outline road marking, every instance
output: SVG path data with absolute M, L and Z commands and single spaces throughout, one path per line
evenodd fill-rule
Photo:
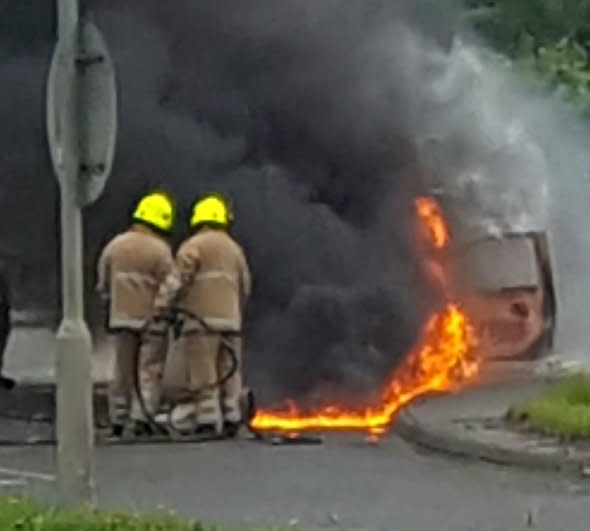
M 48 482 L 55 482 L 56 480 L 55 475 L 46 474 L 30 471 L 22 470 L 0 467 L 0 474 L 4 474 L 23 477 L 21 478 L 36 479 Z
M 21 479 L 17 478 L 18 479 L 4 479 L 0 480 L 0 488 L 8 488 L 17 486 L 19 487 L 23 487 L 27 485 L 27 482 L 22 477 Z

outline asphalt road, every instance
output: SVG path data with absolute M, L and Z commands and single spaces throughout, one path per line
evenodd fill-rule
M 376 447 L 364 445 L 361 438 L 336 437 L 317 447 L 274 447 L 248 441 L 213 443 L 187 446 L 113 447 L 98 449 L 96 464 L 99 502 L 103 507 L 150 510 L 162 505 L 182 515 L 224 524 L 285 526 L 297 524 L 301 529 L 326 529 L 406 531 L 514 531 L 531 528 L 544 531 L 587 531 L 590 502 L 590 481 L 511 469 L 418 453 L 395 436 Z M 51 474 L 53 470 L 53 448 L 2 448 L 0 452 L 0 466 Z M 48 496 L 54 491 L 52 483 L 32 482 L 36 494 Z
M 251 526 L 257 524 L 280 526 L 297 523 L 300 529 L 415 531 L 516 531 L 533 528 L 542 531 L 587 531 L 590 502 L 590 480 L 567 478 L 418 453 L 395 436 L 376 447 L 368 446 L 356 437 L 330 437 L 322 447 L 274 447 L 247 441 L 204 444 L 192 446 L 113 447 L 97 449 L 96 468 L 99 502 L 103 507 L 145 510 L 153 510 L 159 505 L 175 510 L 181 515 L 213 522 Z M 13 333 L 7 359 L 7 372 L 20 380 L 51 381 L 53 377 L 54 347 L 48 330 Z M 53 475 L 53 448 L 0 448 L 0 467 Z M 32 480 L 28 486 L 34 493 L 51 499 L 55 492 L 54 483 Z M 21 438 L 32 428 L 16 426 L 4 419 L 0 426 L 4 438 L 11 434 Z M 8 476 L 0 472 L 0 493 L 11 490 L 10 483 L 3 482 Z M 97 364 L 97 375 L 103 364 Z

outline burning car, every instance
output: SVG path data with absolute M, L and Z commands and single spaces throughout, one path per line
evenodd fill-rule
M 509 360 L 537 358 L 548 353 L 553 345 L 556 317 L 556 302 L 547 234 L 542 232 L 508 233 L 483 238 L 455 248 L 448 258 L 448 267 L 454 279 L 461 278 L 462 301 L 478 332 L 481 352 L 485 359 L 498 359 Z
M 436 194 L 436 204 L 440 204 L 449 231 L 448 242 L 443 253 L 438 255 L 437 262 L 443 271 L 453 293 L 453 298 L 459 299 L 477 331 L 480 355 L 484 360 L 531 360 L 547 354 L 552 350 L 556 323 L 557 305 L 554 284 L 554 272 L 551 258 L 548 232 L 541 230 L 518 230 L 500 225 L 492 220 L 485 218 L 470 205 L 444 194 Z

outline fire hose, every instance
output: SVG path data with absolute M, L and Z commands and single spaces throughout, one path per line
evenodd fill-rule
M 149 425 L 156 433 L 165 437 L 164 439 L 156 437 L 145 442 L 202 442 L 226 438 L 222 435 L 187 436 L 175 426 L 172 418 L 173 408 L 182 402 L 172 403 L 167 413 L 167 419 L 165 423 L 158 422 L 154 415 L 147 406 L 141 388 L 139 374 L 140 370 L 140 352 L 138 348 L 134 353 L 133 386 L 143 415 Z M 230 365 L 227 371 L 215 382 L 202 387 L 196 393 L 201 392 L 209 388 L 221 387 L 238 371 L 239 363 L 234 344 L 229 338 L 243 336 L 242 331 L 220 331 L 212 328 L 200 317 L 189 312 L 182 312 L 185 316 L 199 324 L 201 328 L 193 331 L 184 332 L 184 336 L 195 333 L 206 334 L 212 334 L 220 336 L 218 356 L 218 361 L 225 355 L 229 356 Z M 256 441 L 274 444 L 317 444 L 323 442 L 322 438 L 288 434 L 268 434 L 256 429 L 251 425 L 251 421 L 255 414 L 255 402 L 254 395 L 251 390 L 247 390 L 241 400 L 243 408 L 242 422 Z M 12 446 L 56 444 L 54 436 L 48 438 L 44 436 L 39 437 L 33 436 L 25 440 L 5 441 L 0 439 L 0 446 Z M 168 326 L 172 326 L 175 339 L 181 336 L 185 321 L 179 318 L 179 311 L 168 321 Z M 0 417 L 21 421 L 31 421 L 32 419 L 24 416 L 1 413 Z M 107 309 L 105 327 L 107 333 L 116 333 L 121 330 L 111 328 Z M 155 333 L 148 329 L 151 323 L 147 323 L 142 330 L 134 331 L 139 335 Z M 53 418 L 36 418 L 35 422 L 46 424 L 53 424 Z M 122 438 L 110 438 L 103 442 L 118 443 L 125 443 Z M 142 439 L 133 439 L 126 442 L 144 442 Z
M 233 337 L 239 337 L 243 336 L 243 331 L 220 331 L 211 327 L 202 317 L 186 310 L 182 310 L 182 312 L 176 311 L 167 321 L 172 327 L 175 339 L 182 335 L 185 322 L 185 318 L 191 319 L 199 325 L 200 329 L 184 333 L 184 335 L 197 334 L 195 333 L 217 335 L 220 339 L 217 363 L 225 352 L 230 356 L 230 368 L 217 382 L 208 385 L 195 392 L 199 393 L 208 388 L 222 387 L 236 372 L 239 364 L 234 344 L 228 338 Z M 154 415 L 148 408 L 141 390 L 139 374 L 139 349 L 134 354 L 133 386 L 143 415 L 150 427 L 161 435 L 165 436 L 167 441 L 173 440 L 169 435 L 176 435 L 175 439 L 185 440 L 189 442 L 196 442 L 220 439 L 224 436 L 215 435 L 195 437 L 186 437 L 181 431 L 177 430 L 172 419 L 174 408 L 178 403 L 170 405 L 165 424 L 158 422 Z M 322 442 L 322 438 L 314 437 L 295 436 L 288 434 L 270 435 L 257 430 L 251 425 L 251 421 L 255 414 L 255 401 L 253 392 L 249 389 L 243 398 L 246 402 L 242 422 L 256 441 L 277 444 L 317 444 Z M 117 332 L 110 327 L 110 319 L 107 305 L 105 328 L 109 333 Z M 149 333 L 149 321 L 138 334 Z M 152 437 L 149 442 L 156 442 Z
M 201 317 L 191 312 L 184 310 L 175 314 L 174 319 L 169 320 L 173 327 L 175 339 L 183 335 L 202 334 L 208 334 L 220 336 L 218 356 L 218 363 L 224 353 L 229 355 L 231 364 L 229 369 L 217 382 L 204 386 L 193 394 L 216 387 L 220 388 L 232 377 L 238 369 L 239 364 L 234 344 L 228 338 L 233 337 L 242 337 L 242 331 L 220 331 L 213 328 Z M 319 437 L 288 434 L 266 434 L 254 428 L 250 423 L 255 413 L 255 404 L 254 395 L 250 389 L 245 396 L 247 403 L 245 407 L 246 412 L 241 421 L 256 441 L 274 445 L 319 444 L 323 443 L 323 438 Z M 171 404 L 167 416 L 166 424 L 159 423 L 146 405 L 139 383 L 139 352 L 135 351 L 134 389 L 143 414 L 150 426 L 162 435 L 170 436 L 170 434 L 186 439 L 185 434 L 175 428 L 172 418 L 174 407 L 179 404 Z M 178 319 L 182 314 L 197 323 L 201 328 L 196 330 L 182 333 L 185 323 L 184 318 Z M 227 438 L 222 435 L 198 436 L 199 442 Z M 194 437 L 189 437 L 187 442 L 197 442 Z
M 221 331 L 210 327 L 204 318 L 183 309 L 182 312 L 176 311 L 172 317 L 165 320 L 173 330 L 175 340 L 182 335 L 204 334 L 219 336 L 219 347 L 217 355 L 217 363 L 219 367 L 223 354 L 229 355 L 230 364 L 229 369 L 215 382 L 207 384 L 193 392 L 194 396 L 206 390 L 223 387 L 235 374 L 238 369 L 239 364 L 234 344 L 228 338 L 233 337 L 238 337 L 242 336 L 242 331 Z M 140 354 L 139 349 L 134 353 L 134 368 L 133 379 L 134 389 L 143 415 L 149 426 L 161 435 L 168 435 L 172 434 L 181 437 L 186 435 L 175 427 L 172 417 L 175 408 L 179 403 L 171 403 L 167 415 L 167 419 L 165 424 L 158 422 L 153 414 L 148 408 L 141 390 L 140 379 Z M 199 325 L 199 329 L 188 331 L 183 331 L 187 317 Z M 158 332 L 150 331 L 150 321 L 139 334 L 161 334 Z M 218 439 L 218 435 L 210 435 L 207 439 Z
M 160 423 L 147 406 L 141 388 L 139 375 L 140 363 L 140 351 L 138 348 L 133 354 L 133 386 L 143 415 L 152 429 L 158 434 L 166 437 L 164 441 L 153 440 L 153 442 L 164 442 L 172 440 L 183 440 L 187 442 L 197 442 L 221 439 L 222 435 L 211 435 L 195 437 L 188 436 L 176 428 L 172 419 L 172 414 L 177 403 L 171 405 L 167 415 L 167 423 Z M 207 389 L 221 387 L 238 371 L 239 363 L 234 344 L 229 338 L 243 335 L 241 331 L 219 331 L 212 328 L 200 317 L 188 312 L 182 312 L 188 317 L 199 324 L 201 328 L 194 331 L 184 332 L 184 336 L 195 333 L 216 335 L 220 337 L 218 356 L 218 364 L 224 354 L 229 356 L 229 368 L 217 381 L 209 384 L 196 391 L 197 394 Z M 14 446 L 48 444 L 56 444 L 54 436 L 48 438 L 44 436 L 28 438 L 24 440 L 7 441 L 0 440 L 0 446 Z M 173 319 L 168 320 L 168 326 L 172 325 L 175 339 L 180 337 L 184 324 L 184 319 L 179 319 L 180 315 L 177 311 Z M 149 329 L 152 323 L 148 323 L 140 330 L 135 332 L 140 338 L 145 334 L 161 334 Z M 0 417 L 13 420 L 24 421 L 31 420 L 23 416 L 3 413 Z M 105 325 L 107 332 L 114 333 L 120 331 L 111 328 L 107 313 L 107 319 Z M 35 422 L 46 424 L 53 424 L 53 419 L 35 419 Z M 261 438 L 249 426 L 248 417 L 242 420 L 246 427 L 255 434 L 257 439 Z M 248 393 L 249 410 L 254 411 L 253 396 Z M 134 442 L 144 442 L 140 438 Z M 117 442 L 112 439 L 104 442 Z M 172 439 L 171 434 L 177 436 Z

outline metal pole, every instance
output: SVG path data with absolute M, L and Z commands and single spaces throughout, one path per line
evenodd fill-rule
M 78 110 L 79 103 L 75 88 L 70 88 L 65 96 L 65 106 L 60 110 L 64 139 L 63 165 L 67 176 L 61 183 L 62 320 L 57 336 L 57 359 L 56 426 L 58 443 L 57 450 L 57 466 L 60 502 L 68 506 L 94 502 L 93 465 L 94 434 L 93 429 L 91 358 L 92 347 L 90 334 L 84 318 L 83 269 L 83 232 L 82 215 L 77 196 L 77 186 L 79 167 Z M 60 40 L 77 39 L 78 16 L 78 0 L 57 0 L 58 16 L 58 34 Z M 64 59 L 75 68 L 75 59 L 73 55 Z

